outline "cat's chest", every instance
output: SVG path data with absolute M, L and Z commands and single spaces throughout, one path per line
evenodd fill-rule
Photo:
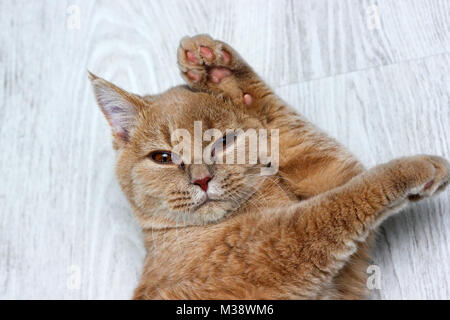
M 276 176 L 268 178 L 261 188 L 253 196 L 251 200 L 247 202 L 248 208 L 254 207 L 259 210 L 261 207 L 270 208 L 274 208 L 287 205 L 294 202 L 298 201 L 298 199 L 294 193 L 289 187 L 282 179 Z

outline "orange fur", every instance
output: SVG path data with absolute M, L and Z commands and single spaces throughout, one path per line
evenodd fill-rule
M 449 180 L 449 163 L 444 159 L 432 156 L 420 156 L 403 158 L 366 170 L 345 148 L 301 117 L 277 97 L 230 46 L 204 35 L 182 39 L 178 54 L 178 64 L 188 85 L 173 88 L 159 95 L 141 97 L 131 94 L 92 74 L 91 78 L 97 100 L 113 129 L 114 146 L 117 151 L 117 175 L 123 190 L 134 210 L 143 230 L 148 254 L 140 283 L 135 292 L 134 299 L 357 299 L 366 297 L 366 269 L 368 264 L 371 234 L 384 218 L 396 212 L 408 203 L 443 190 Z M 280 158 L 278 174 L 271 176 L 258 175 L 261 165 L 191 164 L 183 167 L 152 162 L 148 155 L 155 150 L 172 150 L 171 132 L 181 127 L 193 133 L 194 121 L 202 121 L 203 129 L 252 128 L 278 129 Z M 195 200 L 200 191 L 191 181 L 196 172 L 209 172 L 211 181 L 222 193 L 221 198 L 199 207 Z

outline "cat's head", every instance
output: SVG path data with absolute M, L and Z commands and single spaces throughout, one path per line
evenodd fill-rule
M 91 79 L 97 101 L 110 125 L 112 130 L 114 148 L 117 152 L 117 175 L 122 188 L 128 199 L 133 206 L 143 227 L 159 227 L 190 225 L 201 225 L 216 222 L 231 214 L 244 205 L 251 195 L 258 191 L 266 178 L 259 173 L 263 163 L 250 164 L 248 160 L 243 164 L 218 163 L 217 158 L 226 163 L 226 155 L 232 153 L 237 157 L 237 141 L 247 129 L 258 129 L 262 127 L 260 122 L 244 113 L 241 106 L 235 106 L 230 100 L 205 93 L 191 91 L 185 87 L 175 87 L 159 95 L 142 97 L 125 91 L 99 77 L 91 74 Z M 191 146 L 191 154 L 184 149 L 180 153 L 179 146 Z M 249 140 L 244 138 L 245 152 L 248 152 Z M 200 161 L 196 152 L 200 145 L 201 151 Z M 226 129 L 243 129 L 234 132 Z

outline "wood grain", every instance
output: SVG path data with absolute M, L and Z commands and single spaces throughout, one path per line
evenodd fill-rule
M 231 43 L 284 98 L 315 123 L 343 142 L 369 166 L 402 155 L 418 153 L 433 153 L 450 157 L 449 127 L 450 111 L 449 95 L 450 35 L 449 2 L 445 0 L 311 1 L 95 1 L 4 1 L 0 2 L 0 98 L 0 251 L 0 298 L 31 298 L 92 299 L 129 298 L 140 274 L 145 253 L 138 226 L 114 176 L 114 157 L 107 125 L 95 104 L 86 74 L 89 69 L 129 90 L 141 93 L 155 93 L 182 82 L 176 67 L 176 47 L 181 36 L 205 33 Z M 420 298 L 450 299 L 450 243 L 447 233 L 450 229 L 450 198 L 447 192 L 434 199 L 422 203 L 387 221 L 380 230 L 373 263 L 381 267 L 382 288 L 371 293 L 373 298 L 389 299 Z M 71 14 L 66 11 L 73 5 L 78 6 L 80 13 L 80 29 L 71 29 L 66 26 Z M 379 26 L 373 24 L 373 9 L 379 13 Z

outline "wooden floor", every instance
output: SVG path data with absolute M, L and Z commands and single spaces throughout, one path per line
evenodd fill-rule
M 114 157 L 107 124 L 96 106 L 87 77 L 88 69 L 136 93 L 155 93 L 182 82 L 176 68 L 176 49 L 180 38 L 185 35 L 208 33 L 233 45 L 264 79 L 284 98 L 308 118 L 344 143 L 369 167 L 399 156 L 426 152 L 450 157 L 450 0 L 235 1 L 223 0 L 183 1 L 16 1 L 0 0 L 0 229 L 0 298 L 59 298 L 68 299 L 129 298 L 140 274 L 144 252 L 139 228 L 115 178 L 113 170 Z M 380 229 L 372 263 L 380 268 L 381 288 L 372 290 L 373 299 L 450 299 L 450 191 L 421 203 L 388 220 Z

